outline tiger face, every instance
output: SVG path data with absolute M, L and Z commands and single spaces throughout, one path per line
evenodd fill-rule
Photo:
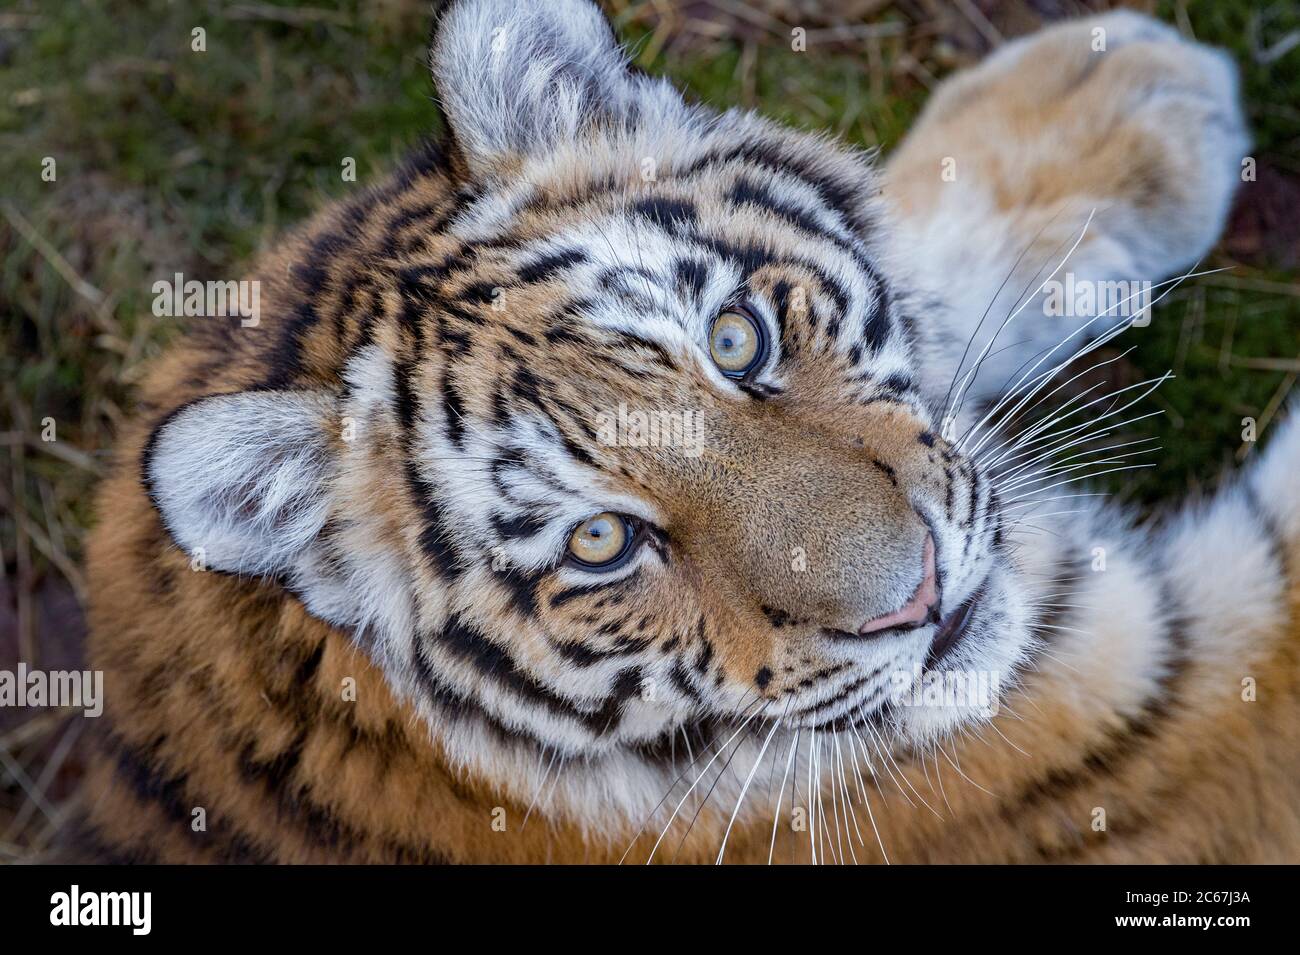
M 913 331 L 924 310 L 879 246 L 887 221 L 868 159 L 822 138 L 781 128 L 752 115 L 690 106 L 665 82 L 629 71 L 604 18 L 584 1 L 541 4 L 460 0 L 441 13 L 430 59 L 450 131 L 443 158 L 407 205 L 357 204 L 327 241 L 312 242 L 288 271 L 303 278 L 264 293 L 263 329 L 244 330 L 240 352 L 298 348 L 297 366 L 319 367 L 316 340 L 291 331 L 305 308 L 338 315 L 327 369 L 189 403 L 162 421 L 146 451 L 143 476 L 173 540 L 217 571 L 278 578 L 313 614 L 350 632 L 456 759 L 503 779 L 545 754 L 621 766 L 634 777 L 662 743 L 702 726 L 770 735 L 865 728 L 891 745 L 917 744 L 979 715 L 974 706 L 929 703 L 912 692 L 928 672 L 1011 674 L 1029 644 L 1028 611 L 1001 533 L 1002 509 L 988 478 L 940 433 L 943 371 L 921 367 Z

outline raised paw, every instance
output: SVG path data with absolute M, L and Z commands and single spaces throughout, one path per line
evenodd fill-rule
M 945 394 L 968 353 L 980 356 L 981 376 L 963 383 L 964 409 L 988 398 L 1028 359 L 1073 337 L 1092 338 L 1142 309 L 1150 299 L 1121 294 L 1103 309 L 1098 293 L 1091 308 L 1053 308 L 1045 279 L 1073 289 L 1145 288 L 1192 265 L 1213 246 L 1223 227 L 1248 141 L 1238 101 L 1235 67 L 1224 53 L 1182 39 L 1175 29 L 1135 13 L 1118 12 L 1062 24 L 1009 44 L 978 66 L 953 76 L 937 91 L 915 128 L 891 158 L 885 175 L 885 196 L 896 213 L 895 258 L 910 267 L 915 286 L 928 292 L 928 317 L 920 329 L 929 359 L 924 377 L 926 389 Z M 1016 324 L 988 355 L 1005 319 Z
M 886 188 L 905 220 L 944 217 L 968 241 L 973 233 L 962 227 L 972 217 L 1004 216 L 1024 246 L 1050 221 L 1042 245 L 1053 248 L 1095 208 L 1097 214 L 1077 258 L 1080 269 L 1154 281 L 1192 263 L 1214 244 L 1223 226 L 1249 141 L 1238 99 L 1236 70 L 1227 54 L 1183 39 L 1174 28 L 1133 12 L 1121 11 L 1061 24 L 1008 44 L 977 67 L 954 76 L 938 90 L 915 128 L 890 161 Z

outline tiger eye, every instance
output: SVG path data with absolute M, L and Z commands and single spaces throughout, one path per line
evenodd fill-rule
M 593 566 L 607 565 L 617 561 L 624 553 L 631 537 L 627 521 L 619 515 L 612 512 L 603 512 L 592 517 L 575 528 L 570 538 L 568 548 L 570 555 L 583 564 Z
M 757 365 L 762 358 L 763 337 L 757 323 L 749 316 L 739 311 L 729 310 L 722 313 L 715 319 L 710 332 L 709 344 L 711 357 L 720 370 L 731 377 L 740 377 Z

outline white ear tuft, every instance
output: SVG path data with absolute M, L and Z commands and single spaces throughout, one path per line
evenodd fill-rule
M 438 20 L 430 55 L 436 90 L 459 148 L 474 173 L 483 174 L 504 159 L 540 154 L 559 144 L 572 141 L 591 120 L 623 120 L 634 107 L 634 87 L 625 58 L 604 15 L 587 0 L 452 0 Z
M 150 494 L 176 544 L 214 569 L 247 575 L 277 575 L 287 571 L 318 534 L 328 516 L 330 479 L 333 467 L 330 452 L 330 428 L 335 416 L 334 402 L 322 394 L 303 391 L 263 391 L 214 396 L 184 406 L 159 425 L 144 452 L 143 471 Z

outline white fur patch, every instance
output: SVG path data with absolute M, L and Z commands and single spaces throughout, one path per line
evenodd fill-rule
M 247 392 L 202 399 L 181 409 L 161 426 L 154 438 L 146 465 L 152 497 L 176 543 L 214 569 L 244 575 L 273 575 L 285 571 L 320 531 L 329 510 L 328 483 L 332 468 L 327 428 L 335 413 L 331 399 L 308 392 Z
M 642 108 L 637 98 L 645 85 L 634 80 L 604 16 L 587 0 L 552 0 L 546 3 L 522 3 L 517 0 L 478 0 L 452 4 L 439 24 L 430 57 L 438 95 L 456 133 L 458 144 L 475 170 L 485 172 L 504 158 L 543 154 L 559 144 L 574 141 L 593 119 L 620 123 Z M 680 106 L 680 97 L 653 96 L 651 103 Z

